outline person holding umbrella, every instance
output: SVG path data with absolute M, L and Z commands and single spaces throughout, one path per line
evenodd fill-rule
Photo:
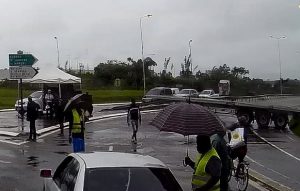
M 189 156 L 185 156 L 185 164 L 188 165 L 194 169 L 194 171 L 192 179 L 192 189 L 195 191 L 216 191 L 220 190 L 220 185 L 221 167 L 222 165 L 219 156 L 214 148 L 212 147 L 210 137 L 208 136 L 202 135 L 198 135 L 196 139 L 197 139 L 197 150 L 199 153 L 197 157 L 195 162 L 191 160 Z
M 73 147 L 73 152 L 83 152 L 85 151 L 84 132 L 85 128 L 84 127 L 85 125 L 85 121 L 84 110 L 80 107 L 80 103 L 78 103 L 72 110 L 68 112 L 69 124 L 69 143 L 72 143 Z

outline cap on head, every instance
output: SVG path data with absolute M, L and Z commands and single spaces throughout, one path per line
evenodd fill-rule
M 32 101 L 32 97 L 30 96 L 28 96 L 28 101 Z
M 48 92 L 51 92 L 51 89 L 48 89 Z

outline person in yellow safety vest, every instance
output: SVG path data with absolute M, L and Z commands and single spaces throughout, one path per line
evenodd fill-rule
M 220 185 L 221 165 L 222 167 L 221 161 L 216 151 L 212 146 L 211 143 L 210 138 L 211 137 L 207 136 L 198 135 L 197 138 L 197 150 L 199 153 L 197 157 L 195 162 L 191 160 L 187 155 L 185 158 L 185 164 L 188 165 L 194 169 L 194 171 L 192 179 L 192 187 L 193 191 L 219 191 L 220 189 Z
M 84 132 L 85 119 L 84 115 L 84 111 L 78 107 L 72 109 L 71 114 L 69 121 L 69 142 L 73 144 L 73 152 L 83 152 L 85 151 Z

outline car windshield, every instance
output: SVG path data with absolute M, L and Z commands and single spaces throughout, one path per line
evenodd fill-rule
M 33 93 L 29 95 L 33 98 L 40 98 L 41 97 L 43 93 L 41 92 L 33 92 Z
M 200 93 L 202 94 L 210 94 L 211 91 L 205 90 Z
M 109 191 L 113 190 L 122 191 L 183 191 L 179 185 L 174 177 L 168 169 L 156 168 L 125 168 L 121 167 L 119 168 L 95 168 L 86 170 L 84 186 L 84 191 L 92 191 L 101 189 L 101 191 Z
M 181 94 L 189 94 L 189 90 L 182 90 L 178 93 Z
M 148 92 L 147 93 L 146 95 L 160 95 L 160 92 L 163 90 L 161 89 L 152 89 Z

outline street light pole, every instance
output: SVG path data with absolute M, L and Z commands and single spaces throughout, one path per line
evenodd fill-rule
M 153 15 L 149 14 L 147 15 L 146 15 L 142 17 L 140 17 L 140 23 L 139 21 L 140 26 L 140 30 L 141 44 L 142 61 L 143 69 L 143 90 L 145 96 L 146 87 L 145 72 L 144 56 L 144 52 L 143 48 L 144 50 L 143 43 L 143 39 L 142 24 L 142 19 L 146 17 L 150 17 Z
M 193 71 L 192 62 L 191 49 L 191 44 L 192 40 L 189 40 L 189 53 L 190 57 L 191 71 L 192 76 L 193 75 Z
M 59 51 L 58 38 L 56 37 L 53 38 L 56 40 L 57 52 L 57 57 L 58 65 L 58 69 L 60 67 L 59 56 Z
M 281 59 L 280 44 L 280 39 L 284 39 L 287 37 L 285 36 L 276 37 L 271 35 L 269 37 L 277 40 L 278 56 L 279 63 L 280 73 L 280 94 L 281 94 L 283 93 L 282 80 L 281 63 Z

